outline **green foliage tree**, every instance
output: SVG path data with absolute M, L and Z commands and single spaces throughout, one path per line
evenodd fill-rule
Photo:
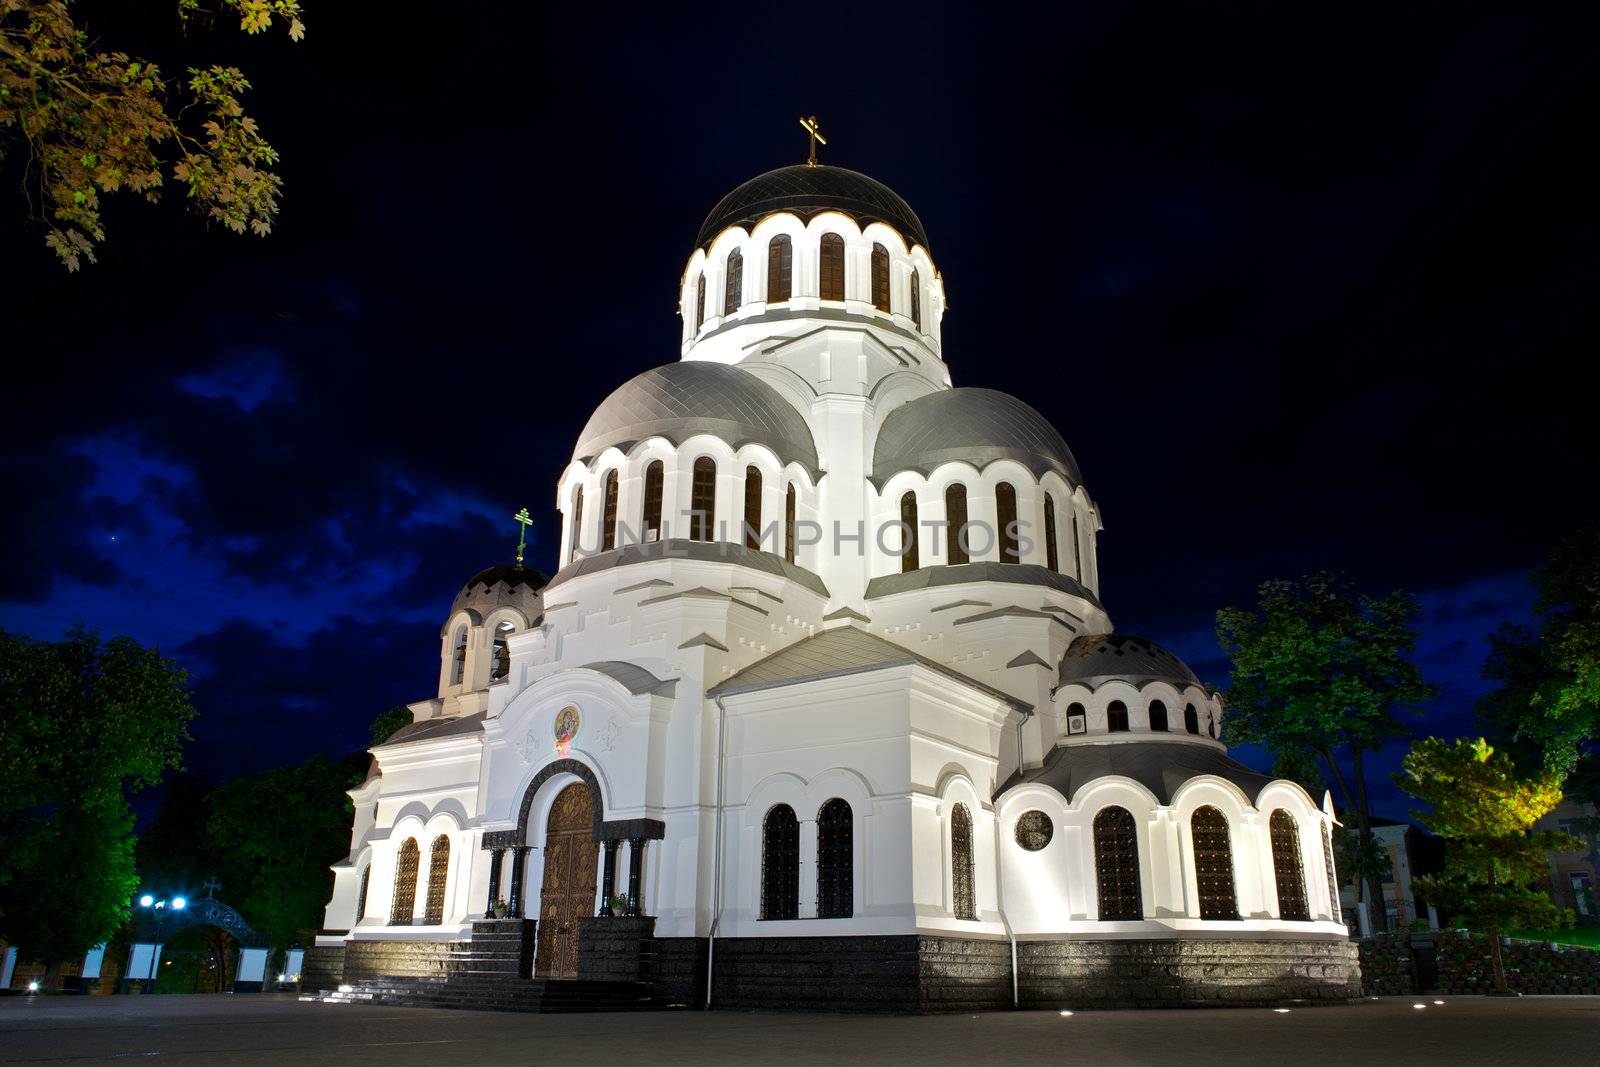
M 372 723 L 370 729 L 371 744 L 375 746 L 383 743 L 396 732 L 414 721 L 411 710 L 404 705 L 391 708 L 380 714 Z
M 1339 788 L 1347 809 L 1355 813 L 1363 848 L 1372 835 L 1364 756 L 1389 739 L 1405 735 L 1395 713 L 1415 710 L 1435 693 L 1408 658 L 1415 649 L 1416 600 L 1401 590 L 1380 598 L 1357 595 L 1344 580 L 1324 572 L 1297 580 L 1271 580 L 1259 586 L 1257 610 L 1226 607 L 1217 616 L 1217 640 L 1234 665 L 1226 695 L 1234 738 L 1262 743 L 1275 753 L 1306 752 L 1321 759 Z M 1382 900 L 1381 883 L 1368 879 L 1372 899 Z M 1338 759 L 1343 752 L 1353 771 L 1348 782 Z M 1386 921 L 1381 907 L 1373 917 L 1380 930 Z
M 272 170 L 279 157 L 240 102 L 250 83 L 238 68 L 216 65 L 190 68 L 174 87 L 156 63 L 118 51 L 101 51 L 75 18 L 70 0 L 0 0 L 0 161 L 19 143 L 25 149 L 23 185 L 33 214 L 43 217 L 46 244 L 69 270 L 77 270 L 83 258 L 95 262 L 94 246 L 105 239 L 101 197 L 124 190 L 155 202 L 169 177 L 180 183 L 196 210 L 233 231 L 267 235 L 277 215 L 281 180 Z M 305 35 L 300 0 L 176 0 L 180 24 L 186 28 L 200 16 L 236 16 L 244 33 L 259 34 L 279 22 L 296 42 Z
M 1536 884 L 1548 875 L 1547 851 L 1573 851 L 1582 845 L 1566 835 L 1532 830 L 1534 823 L 1562 800 L 1560 775 L 1548 766 L 1527 780 L 1518 778 L 1510 755 L 1498 752 L 1483 739 L 1446 741 L 1432 737 L 1414 744 L 1395 780 L 1406 792 L 1432 806 L 1431 812 L 1413 815 L 1446 844 L 1443 872 L 1414 879 L 1418 891 L 1468 927 L 1489 933 L 1496 992 L 1507 993 L 1500 939 L 1503 930 L 1571 923 L 1570 913 L 1556 907 Z
M 4 863 L 0 863 L 0 935 L 38 958 L 55 961 L 79 954 L 111 936 L 124 918 L 135 880 L 128 794 L 155 784 L 165 770 L 176 767 L 194 711 L 189 702 L 186 674 L 154 650 L 122 636 L 105 642 L 96 634 L 77 627 L 56 643 L 0 631 L 0 840 L 6 842 Z
M 1336 870 L 1351 879 L 1356 889 L 1358 901 L 1370 901 L 1381 911 L 1384 903 L 1382 897 L 1372 898 L 1369 894 L 1372 883 L 1381 886 L 1384 881 L 1393 877 L 1392 857 L 1387 847 L 1375 836 L 1362 837 L 1358 831 L 1344 826 L 1333 839 L 1336 852 Z

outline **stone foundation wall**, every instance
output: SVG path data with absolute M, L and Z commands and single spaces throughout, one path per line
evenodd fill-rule
M 579 920 L 578 979 L 594 981 L 652 981 L 656 954 L 654 937 L 655 917 L 586 917 Z
M 680 1004 L 695 1008 L 704 1007 L 708 943 L 706 938 L 688 937 L 658 938 L 654 941 L 655 952 L 653 982 L 655 1000 L 665 1004 Z
M 380 977 L 446 977 L 450 971 L 450 963 L 454 953 L 451 942 L 437 941 L 393 941 L 355 940 L 347 943 L 344 960 L 344 982 L 367 982 Z
M 1359 945 L 1363 975 L 1371 968 L 1371 980 L 1366 983 L 1367 995 L 1407 995 L 1423 991 L 1462 995 L 1483 994 L 1493 988 L 1491 946 L 1487 937 L 1454 931 L 1434 931 L 1425 938 L 1433 942 L 1434 981 L 1427 981 L 1426 968 L 1416 966 L 1417 956 L 1425 957 L 1425 939 L 1404 933 L 1364 939 Z M 1600 951 L 1578 947 L 1514 940 L 1501 946 L 1508 987 L 1523 994 L 1600 995 Z
M 1361 996 L 1361 976 L 1357 947 L 1347 940 L 1289 941 L 1229 939 L 1184 939 L 1180 940 L 1038 941 L 1018 943 L 1019 995 L 1022 1007 L 1077 1008 L 1118 1008 L 1188 1006 L 1268 1006 L 1293 1000 L 1329 1003 L 1347 1002 Z
M 313 946 L 305 950 L 301 971 L 301 989 L 308 992 L 335 990 L 343 982 L 345 951 L 344 946 L 332 947 Z
M 982 1011 L 1005 1010 L 1012 1007 L 1011 945 L 1006 941 L 923 936 L 919 940 L 919 979 L 921 1010 L 928 1012 Z

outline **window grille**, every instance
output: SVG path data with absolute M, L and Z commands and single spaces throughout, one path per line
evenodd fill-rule
M 791 297 L 792 273 L 792 242 L 788 235 L 778 235 L 769 242 L 768 255 L 767 300 L 768 304 L 788 301 Z
M 845 260 L 843 239 L 839 234 L 827 233 L 822 235 L 820 243 L 819 276 L 819 293 L 821 299 L 841 301 L 845 299 Z
M 913 322 L 919 331 L 922 327 L 920 285 L 919 271 L 913 269 L 910 279 L 910 312 Z
M 724 292 L 723 316 L 732 316 L 742 304 L 742 277 L 743 273 L 742 252 L 736 249 L 727 256 Z
M 747 467 L 745 479 L 744 518 L 744 543 L 747 548 L 760 549 L 761 521 L 762 476 L 758 468 L 752 465 Z
M 824 804 L 818 813 L 818 872 L 817 913 L 819 918 L 846 917 L 853 915 L 853 817 L 850 805 L 841 798 L 833 798 Z
M 1044 497 L 1044 532 L 1047 561 L 1047 566 L 1050 571 L 1060 573 L 1057 540 L 1057 530 L 1055 508 L 1052 496 L 1047 493 Z
M 697 280 L 696 308 L 694 321 L 696 332 L 703 326 L 705 315 L 705 298 L 706 282 L 703 272 Z
M 963 541 L 963 532 L 968 522 L 967 491 L 963 483 L 953 483 L 946 490 L 945 498 L 947 517 L 947 535 L 949 539 L 948 559 L 951 565 L 967 564 L 971 558 Z
M 997 529 L 1000 546 L 1000 562 L 1014 564 L 1020 562 L 1020 551 L 1018 535 L 1016 492 L 1011 484 L 1003 482 L 996 485 Z
M 420 852 L 416 839 L 407 839 L 402 845 L 398 854 L 390 925 L 411 925 L 415 908 L 416 886 L 420 856 Z
M 647 543 L 654 543 L 662 538 L 662 524 L 664 469 L 663 463 L 659 460 L 650 463 L 646 468 L 645 479 L 643 520 L 644 538 Z
M 916 496 L 914 491 L 908 491 L 901 497 L 901 517 L 903 541 L 901 560 L 902 573 L 913 571 L 919 568 L 919 557 Z
M 1104 921 L 1121 920 L 1139 920 L 1143 918 L 1136 825 L 1132 814 L 1125 808 L 1113 806 L 1102 809 L 1096 816 L 1093 824 L 1095 859 L 1098 888 L 1099 918 Z
M 1038 810 L 1030 810 L 1020 816 L 1015 826 L 1014 837 L 1020 847 L 1027 851 L 1034 852 L 1044 849 L 1053 838 L 1053 825 L 1048 815 Z
M 702 456 L 694 461 L 691 494 L 690 539 L 696 541 L 712 541 L 715 519 L 716 466 L 714 460 L 707 456 Z
M 617 534 L 619 483 L 619 472 L 613 468 L 607 475 L 604 492 L 603 509 L 602 551 L 610 551 L 617 547 Z
M 371 867 L 370 863 L 363 868 L 359 886 L 357 907 L 355 918 L 355 922 L 359 923 L 365 918 L 367 903 L 368 890 L 370 881 Z
M 1228 820 L 1218 808 L 1207 805 L 1197 809 L 1191 818 L 1191 832 L 1201 920 L 1235 920 L 1239 918 L 1236 898 Z
M 887 313 L 891 311 L 890 278 L 890 267 L 889 254 L 883 245 L 875 243 L 872 248 L 871 259 L 872 293 L 873 306 L 878 310 Z
M 768 811 L 763 824 L 761 920 L 798 918 L 799 831 L 797 818 L 792 808 L 780 803 Z
M 433 841 L 430 852 L 430 866 L 425 913 L 423 922 L 427 925 L 438 925 L 442 923 L 444 914 L 447 877 L 450 854 L 450 844 L 448 836 L 441 834 Z
M 792 483 L 787 487 L 785 509 L 785 558 L 787 562 L 794 563 L 796 558 L 796 489 Z
M 951 826 L 951 841 L 953 908 L 956 919 L 976 920 L 974 883 L 973 830 L 971 815 L 965 805 L 957 803 L 952 809 Z
M 1310 919 L 1297 824 L 1292 815 L 1286 809 L 1277 809 L 1272 813 L 1269 823 L 1280 919 L 1306 921 Z

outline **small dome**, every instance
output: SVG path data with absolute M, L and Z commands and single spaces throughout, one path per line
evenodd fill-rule
M 1026 465 L 1037 477 L 1053 469 L 1075 487 L 1083 482 L 1079 468 L 1063 438 L 1047 420 L 1025 402 L 1000 391 L 978 388 L 956 388 L 928 394 L 906 403 L 890 412 L 879 431 L 873 461 L 873 479 L 881 486 L 896 473 L 909 470 L 927 474 L 946 461 L 966 461 L 981 469 L 997 459 L 1009 458 Z
M 725 196 L 708 215 L 696 240 L 697 247 L 707 247 L 720 232 L 734 225 L 749 229 L 766 216 L 787 211 L 806 221 L 825 211 L 838 211 L 850 216 L 863 226 L 879 220 L 894 228 L 911 245 L 929 246 L 922 224 L 908 204 L 888 187 L 867 176 L 848 169 L 823 165 L 811 166 L 802 164 L 773 170 L 749 180 Z
M 814 474 L 819 470 L 816 448 L 810 430 L 799 412 L 772 386 L 739 367 L 703 361 L 681 361 L 644 372 L 618 388 L 595 411 L 581 433 L 573 458 L 586 463 L 610 446 L 625 450 L 648 437 L 661 436 L 677 445 L 698 433 L 711 434 L 734 448 L 757 442 L 771 449 L 782 462 L 798 461 Z
M 473 576 L 456 596 L 449 611 L 451 619 L 462 610 L 473 610 L 482 618 L 499 607 L 515 607 L 523 613 L 531 624 L 540 613 L 538 606 L 539 593 L 548 582 L 548 577 L 536 569 L 512 564 L 505 564 L 486 569 Z
M 1081 635 L 1068 646 L 1059 667 L 1057 685 L 1082 684 L 1093 688 L 1102 681 L 1121 680 L 1139 686 L 1150 681 L 1162 680 L 1181 686 L 1202 684 L 1191 669 L 1172 653 L 1151 641 L 1129 634 Z

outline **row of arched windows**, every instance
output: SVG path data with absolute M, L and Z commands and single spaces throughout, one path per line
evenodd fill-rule
M 1098 811 L 1092 823 L 1099 920 L 1106 921 L 1142 920 L 1143 912 L 1136 824 L 1133 816 L 1125 807 L 1109 806 Z M 1239 919 L 1229 824 L 1224 813 L 1213 805 L 1197 807 L 1190 820 L 1193 861 L 1201 920 L 1235 920 Z M 1280 808 L 1271 812 L 1269 828 L 1280 919 L 1308 922 L 1310 915 L 1297 821 L 1288 810 Z M 1018 820 L 1016 833 L 1019 846 L 1034 852 L 1048 844 L 1051 834 L 1040 830 L 1049 823 L 1043 812 L 1029 811 Z M 1330 892 L 1335 889 L 1330 873 Z
M 834 797 L 822 805 L 817 814 L 817 918 L 847 918 L 853 914 L 853 812 L 847 801 Z M 768 810 L 763 821 L 760 919 L 766 920 L 798 919 L 799 889 L 799 823 L 793 808 L 786 804 L 778 804 Z
M 700 456 L 693 462 L 690 496 L 689 539 L 711 542 L 716 526 L 716 462 L 711 456 Z M 645 468 L 641 532 L 645 544 L 661 540 L 663 527 L 664 463 L 656 459 Z M 753 549 L 761 549 L 763 477 L 759 469 L 751 464 L 745 470 L 742 544 Z M 618 503 L 619 489 L 619 471 L 611 469 L 604 480 L 603 517 L 599 551 L 609 551 L 618 547 L 621 527 Z M 792 483 L 786 488 L 783 539 L 783 556 L 790 564 L 795 561 L 797 487 Z M 582 549 L 584 487 L 575 486 L 571 511 L 571 541 L 574 556 Z
M 415 838 L 407 838 L 398 851 L 390 925 L 409 925 L 413 922 L 420 860 L 420 849 Z M 443 922 L 446 883 L 450 854 L 450 842 L 447 835 L 439 834 L 431 844 L 427 898 L 422 924 L 437 925 Z M 363 875 L 357 919 L 365 914 L 367 880 L 370 868 Z
M 993 542 L 974 548 L 974 531 L 982 532 L 982 528 L 969 522 L 967 487 L 957 481 L 945 489 L 945 508 L 948 540 L 947 558 L 950 565 L 969 564 L 973 552 L 986 553 Z M 991 536 L 998 541 L 1000 562 L 1011 564 L 1021 563 L 1021 528 L 1018 523 L 1016 487 L 1006 481 L 995 486 L 996 524 Z M 900 519 L 904 527 L 906 539 L 901 557 L 901 572 L 914 571 L 920 567 L 918 504 L 916 492 L 908 489 L 900 498 Z M 1044 526 L 1043 535 L 1047 569 L 1064 574 L 1061 567 L 1055 504 L 1051 493 L 1044 495 Z M 1078 519 L 1072 516 L 1073 540 L 1070 575 L 1082 582 L 1081 542 Z
M 1131 728 L 1128 707 L 1123 701 L 1113 701 L 1107 707 L 1107 732 L 1129 732 Z M 1155 732 L 1170 732 L 1167 706 L 1161 700 L 1152 700 L 1147 709 L 1149 731 Z M 1193 703 L 1184 705 L 1184 728 L 1187 733 L 1199 736 L 1202 732 L 1200 715 Z M 1085 716 L 1086 710 L 1082 703 L 1071 703 L 1067 710 L 1068 716 Z M 1207 716 L 1207 731 L 1211 737 L 1216 738 L 1216 724 L 1214 718 Z
M 829 232 L 821 236 L 818 263 L 818 293 L 822 300 L 841 301 L 845 300 L 845 242 L 841 235 Z M 777 235 L 768 242 L 766 304 L 782 303 L 792 299 L 793 249 L 789 235 Z M 871 255 L 870 295 L 873 306 L 884 313 L 892 313 L 890 254 L 882 243 L 873 243 Z M 744 268 L 742 250 L 734 249 L 727 256 L 724 267 L 723 316 L 733 315 L 744 303 L 743 280 Z M 910 278 L 908 315 L 919 330 L 922 326 L 920 286 L 920 272 L 914 267 Z M 706 305 L 706 275 L 702 272 L 697 279 L 694 327 L 697 332 L 704 325 Z

